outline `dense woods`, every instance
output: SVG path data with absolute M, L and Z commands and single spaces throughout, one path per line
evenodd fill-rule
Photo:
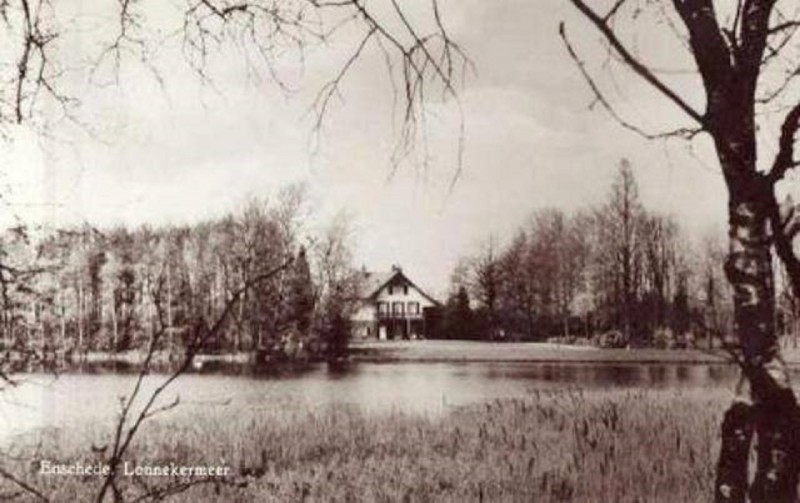
M 722 235 L 690 236 L 673 217 L 647 209 L 640 200 L 632 166 L 623 159 L 603 204 L 570 213 L 554 208 L 537 210 L 503 247 L 492 237 L 475 253 L 463 259 L 453 273 L 451 291 L 445 310 L 443 337 L 456 337 L 459 332 L 475 338 L 541 340 L 553 337 L 592 339 L 600 345 L 651 345 L 669 347 L 697 344 L 706 345 L 717 344 L 731 333 L 732 300 L 723 270 L 724 252 Z M 795 313 L 790 296 L 785 301 L 780 326 L 790 325 Z
M 353 288 L 346 222 L 336 221 L 318 238 L 310 235 L 303 226 L 307 214 L 302 185 L 284 188 L 274 200 L 258 199 L 250 201 L 242 210 L 218 219 L 180 226 L 98 229 L 88 225 L 36 234 L 21 226 L 3 234 L 2 307 L 2 348 L 34 351 L 39 354 L 55 353 L 73 357 L 91 351 L 121 352 L 145 347 L 155 332 L 163 330 L 159 349 L 179 355 L 195 325 L 214 322 L 236 291 L 260 274 L 286 264 L 286 268 L 268 280 L 254 283 L 234 306 L 225 327 L 206 343 L 203 351 L 232 352 L 258 350 L 286 355 L 319 351 L 328 346 L 341 346 L 342 322 L 330 321 L 346 319 Z
M 291 357 L 327 352 L 333 356 L 344 354 L 350 334 L 349 316 L 359 292 L 346 219 L 334 219 L 325 229 L 309 232 L 307 207 L 302 186 L 289 186 L 272 200 L 253 199 L 240 210 L 214 220 L 179 226 L 98 229 L 87 224 L 46 232 L 17 227 L 3 233 L 0 277 L 2 349 L 74 357 L 93 351 L 118 353 L 145 347 L 155 333 L 163 329 L 158 348 L 167 354 L 180 355 L 196 325 L 214 322 L 237 290 L 262 273 L 287 263 L 283 272 L 246 290 L 221 331 L 204 343 L 203 352 L 258 352 Z M 640 200 L 632 166 L 623 159 L 603 204 L 568 213 L 556 208 L 539 209 L 503 244 L 493 236 L 456 265 L 434 337 L 501 340 L 582 340 L 604 346 L 713 347 L 722 343 L 732 332 L 731 292 L 724 271 L 723 235 L 690 236 L 673 217 L 648 210 Z M 778 267 L 775 282 L 779 291 L 777 325 L 781 333 L 793 333 L 798 322 L 797 301 Z

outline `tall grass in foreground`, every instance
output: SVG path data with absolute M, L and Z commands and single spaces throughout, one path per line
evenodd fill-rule
M 153 421 L 144 428 L 132 453 L 132 461 L 151 464 L 168 461 L 190 465 L 226 461 L 240 482 L 234 486 L 215 484 L 201 485 L 174 497 L 178 501 L 532 501 L 684 502 L 707 501 L 712 493 L 718 425 L 726 398 L 720 391 L 561 391 L 536 393 L 521 399 L 508 399 L 455 409 L 441 417 L 430 418 L 396 412 L 374 416 L 343 406 L 303 412 L 286 406 L 277 411 L 262 407 L 210 409 L 201 414 L 190 410 Z M 99 478 L 40 476 L 30 471 L 27 478 L 44 489 L 56 501 L 84 501 L 96 492 Z M 35 458 L 66 462 L 96 459 L 81 435 L 44 436 Z M 129 479 L 123 481 L 131 495 L 141 490 L 141 484 Z M 168 480 L 147 478 L 141 482 L 151 485 L 165 484 Z

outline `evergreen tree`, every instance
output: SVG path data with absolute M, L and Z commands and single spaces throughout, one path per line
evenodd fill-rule
M 322 335 L 326 343 L 327 353 L 329 358 L 338 358 L 346 355 L 351 331 L 351 324 L 346 312 L 346 300 L 341 286 L 337 284 L 327 301 L 324 316 Z
M 304 335 L 308 333 L 311 323 L 315 303 L 314 292 L 314 287 L 305 248 L 301 246 L 293 266 L 289 280 L 287 305 L 288 323 L 294 322 L 299 332 Z
M 448 339 L 472 339 L 476 336 L 475 332 L 473 312 L 470 306 L 470 302 L 469 295 L 465 286 L 460 286 L 457 291 L 450 296 L 445 306 L 441 332 L 442 337 Z
M 673 330 L 676 335 L 684 335 L 691 329 L 691 313 L 689 305 L 689 298 L 687 289 L 686 280 L 682 279 L 678 284 L 677 290 L 675 294 L 674 302 L 673 323 Z

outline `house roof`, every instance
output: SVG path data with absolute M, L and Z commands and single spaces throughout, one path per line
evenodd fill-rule
M 429 295 L 407 277 L 399 267 L 393 267 L 393 270 L 386 272 L 370 272 L 364 271 L 360 284 L 359 295 L 360 299 L 368 299 L 378 294 L 380 290 L 398 276 L 402 277 L 405 281 L 415 288 L 425 297 L 435 304 L 440 304 L 438 301 Z
M 378 293 L 381 288 L 391 281 L 391 280 L 399 271 L 381 272 L 368 272 L 364 271 L 362 275 L 359 292 L 359 297 L 363 299 L 369 298 Z

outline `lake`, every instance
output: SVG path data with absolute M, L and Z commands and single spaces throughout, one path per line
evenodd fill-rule
M 698 501 L 713 488 L 714 448 L 720 421 L 736 376 L 736 368 L 719 364 L 655 364 L 432 362 L 359 363 L 333 370 L 324 365 L 266 376 L 203 373 L 184 375 L 164 398 L 166 404 L 178 394 L 182 404 L 144 424 L 125 459 L 135 463 L 218 463 L 233 469 L 237 488 L 223 494 L 230 501 L 300 501 L 307 492 L 312 500 L 392 501 L 405 499 L 447 501 L 510 500 L 533 501 L 532 494 L 543 495 L 542 501 L 564 501 L 564 493 L 548 485 L 557 472 L 559 488 L 568 481 L 577 501 L 594 501 L 590 495 L 610 495 L 609 501 L 621 501 L 630 493 L 651 502 L 654 489 L 683 501 Z M 25 385 L 1 392 L 0 450 L 17 473 L 25 474 L 56 501 L 89 500 L 98 491 L 99 479 L 38 477 L 31 469 L 36 460 L 54 460 L 62 463 L 107 461 L 120 396 L 129 392 L 135 376 L 116 373 L 70 373 L 54 379 L 44 374 L 28 376 Z M 212 486 L 202 485 L 179 501 L 216 501 L 222 499 Z M 468 407 L 477 403 L 504 397 L 526 398 Z M 151 389 L 164 378 L 154 374 L 144 386 Z M 121 479 L 129 490 L 142 489 L 127 476 Z M 588 392 L 562 393 L 577 387 Z M 589 454 L 589 442 L 599 442 Z
M 355 406 L 372 414 L 398 409 L 411 413 L 439 415 L 457 406 L 499 398 L 521 396 L 536 390 L 572 388 L 636 388 L 681 389 L 706 388 L 732 389 L 738 371 L 734 366 L 721 364 L 638 364 L 469 362 L 424 363 L 398 362 L 392 363 L 357 363 L 334 369 L 323 363 L 302 370 L 266 375 L 185 374 L 165 392 L 163 404 L 180 397 L 180 413 L 191 413 L 213 407 L 217 408 L 246 406 L 306 410 L 333 405 Z M 0 441 L 43 428 L 63 430 L 79 425 L 95 424 L 111 426 L 119 409 L 120 398 L 129 394 L 135 379 L 135 375 L 114 373 L 69 373 L 56 376 L 41 374 L 26 375 L 20 386 L 0 392 Z M 145 383 L 145 391 L 153 389 L 164 379 L 164 375 L 151 375 Z

